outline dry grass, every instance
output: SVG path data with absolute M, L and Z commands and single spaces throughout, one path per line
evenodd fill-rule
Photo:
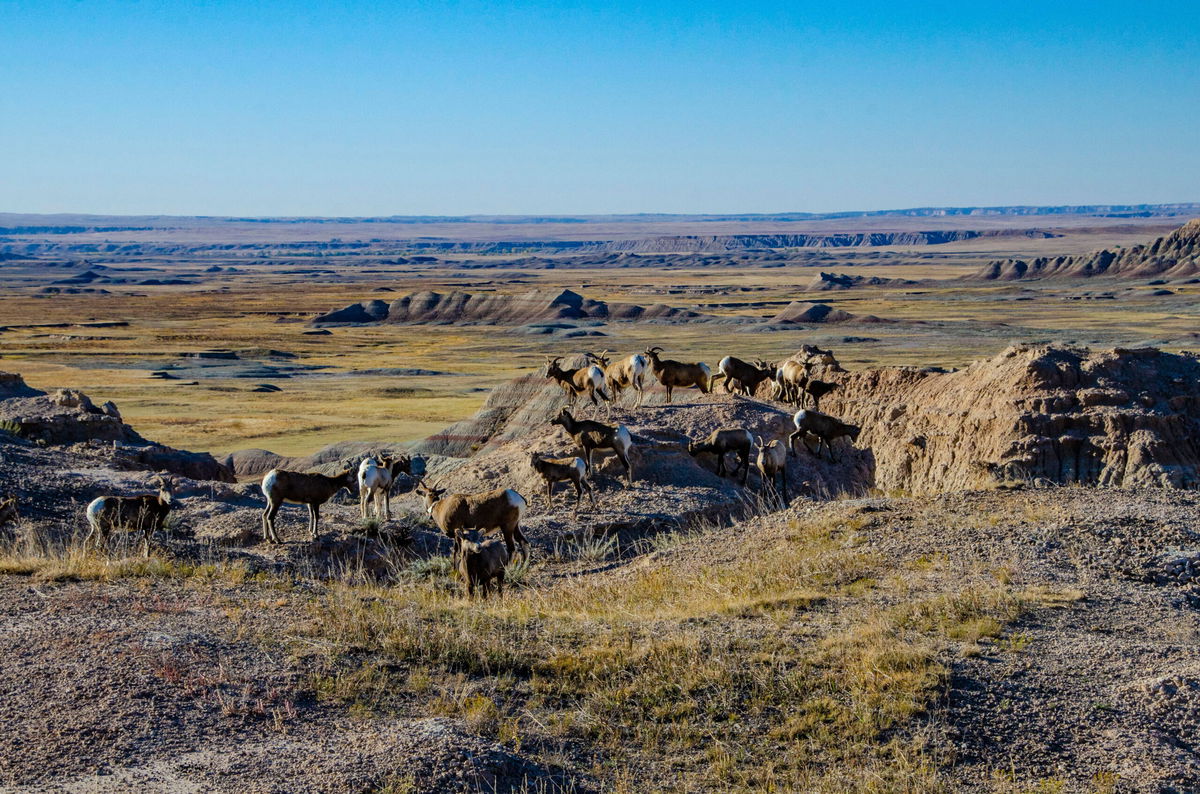
M 672 561 L 614 575 L 565 580 L 544 590 L 518 590 L 502 601 L 467 603 L 431 578 L 392 588 L 334 587 L 312 606 L 312 620 L 297 630 L 305 639 L 294 652 L 315 655 L 313 686 L 321 695 L 365 709 L 390 711 L 417 702 L 459 716 L 485 734 L 584 742 L 606 759 L 600 775 L 621 791 L 623 770 L 638 770 L 628 789 L 704 790 L 938 791 L 937 765 L 914 721 L 943 687 L 945 650 L 995 635 L 1018 611 L 1018 600 L 997 583 L 965 585 L 948 593 L 915 593 L 897 602 L 875 587 L 885 563 L 858 545 L 854 525 L 840 518 L 793 522 L 775 541 L 734 561 L 718 563 Z

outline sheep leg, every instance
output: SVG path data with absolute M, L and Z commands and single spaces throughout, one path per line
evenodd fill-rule
M 721 452 L 717 452 L 717 472 L 718 476 L 725 476 L 726 472 L 725 459 L 725 453 Z
M 366 487 L 360 487 L 360 514 L 362 519 L 365 520 L 368 518 L 368 503 L 370 499 L 370 489 Z
M 503 588 L 505 577 L 504 569 L 501 569 L 496 577 L 497 598 L 503 598 Z
M 390 487 L 384 490 L 382 496 L 383 496 L 384 506 L 385 520 L 390 522 L 391 518 L 390 509 Z
M 575 488 L 577 493 L 575 509 L 575 513 L 578 514 L 580 508 L 582 493 L 582 487 L 579 481 L 573 480 L 571 481 Z
M 264 539 L 272 543 L 278 543 L 282 542 L 279 536 L 275 525 L 276 517 L 282 505 L 282 500 L 278 502 L 270 502 L 264 511 L 263 515 Z
M 553 485 L 551 481 L 547 480 L 546 485 L 546 496 L 547 512 L 552 508 L 552 489 Z
M 670 385 L 665 386 L 667 402 L 668 404 L 672 402 L 672 391 L 673 387 Z
M 315 503 L 311 503 L 308 505 L 310 516 L 310 532 L 311 538 L 314 542 L 318 539 L 318 534 L 317 530 L 319 518 L 319 505 Z
M 789 505 L 789 498 L 787 488 L 787 472 L 786 468 L 778 472 L 781 486 L 782 498 L 782 503 L 785 508 Z
M 749 468 L 749 453 L 748 452 L 741 454 L 741 467 L 742 471 L 741 482 L 742 487 L 746 485 Z

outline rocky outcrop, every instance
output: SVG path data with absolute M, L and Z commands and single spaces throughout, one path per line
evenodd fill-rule
M 864 428 L 858 444 L 873 451 L 877 487 L 925 492 L 970 488 L 1009 479 L 1130 487 L 1147 486 L 1189 488 L 1200 486 L 1200 363 L 1194 358 L 1148 349 L 1099 352 L 1040 346 L 1014 346 L 992 359 L 955 372 L 896 367 L 822 376 L 841 386 L 822 401 L 822 409 Z
M 567 320 L 632 321 L 680 321 L 705 319 L 704 315 L 692 311 L 659 304 L 648 306 L 588 299 L 570 290 L 536 290 L 521 294 L 453 292 L 449 293 L 425 292 L 412 293 L 389 303 L 375 300 L 358 303 L 318 316 L 311 321 L 315 325 L 379 323 L 432 324 L 521 325 Z
M 768 320 L 769 324 L 790 323 L 834 323 L 845 322 L 855 319 L 855 315 L 843 310 L 833 308 L 827 304 L 799 301 L 792 301 L 789 305 Z
M 0 421 L 13 428 L 18 438 L 50 445 L 61 445 L 102 442 L 111 445 L 114 468 L 120 469 L 139 468 L 167 471 L 194 479 L 230 482 L 234 480 L 232 472 L 208 454 L 179 450 L 149 441 L 123 422 L 115 404 L 107 402 L 98 408 L 86 394 L 73 389 L 61 389 L 51 394 L 28 387 L 20 376 L 12 373 L 0 373 Z
M 820 272 L 806 287 L 807 292 L 845 290 L 860 287 L 883 286 L 901 286 L 912 285 L 919 282 L 906 279 L 887 278 L 875 276 L 850 275 L 828 272 Z
M 1009 259 L 992 261 L 973 274 L 970 278 L 988 280 L 1012 280 L 1049 277 L 1078 277 L 1099 276 L 1181 278 L 1192 277 L 1200 274 L 1200 218 L 1187 223 L 1167 236 L 1161 237 L 1148 244 L 1117 250 L 1105 249 L 1078 256 L 1043 257 L 1031 260 Z

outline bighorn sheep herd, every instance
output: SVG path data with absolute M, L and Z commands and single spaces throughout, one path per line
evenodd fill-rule
M 713 455 L 718 476 L 727 476 L 726 460 L 730 452 L 738 457 L 732 475 L 745 487 L 751 467 L 759 474 L 760 490 L 772 490 L 785 506 L 788 502 L 787 459 L 797 453 L 797 441 L 818 459 L 823 448 L 835 462 L 833 444 L 838 438 L 858 439 L 860 428 L 818 411 L 820 399 L 839 385 L 815 379 L 812 364 L 788 360 L 773 364 L 761 359 L 750 363 L 730 355 L 721 359 L 714 377 L 707 365 L 661 358 L 662 348 L 654 345 L 643 352 L 613 361 L 610 352 L 584 354 L 582 367 L 562 368 L 561 357 L 546 357 L 543 375 L 562 387 L 568 403 L 548 424 L 561 428 L 579 454 L 556 457 L 549 451 L 529 450 L 527 461 L 530 472 L 546 486 L 546 508 L 551 510 L 555 483 L 569 483 L 575 490 L 574 512 L 579 513 L 585 492 L 595 509 L 594 452 L 611 451 L 623 470 L 626 487 L 634 483 L 634 438 L 626 426 L 577 417 L 571 409 L 582 394 L 597 408 L 603 400 L 607 413 L 627 389 L 636 393 L 634 408 L 642 406 L 648 372 L 663 386 L 668 404 L 675 388 L 695 388 L 708 395 L 722 381 L 727 393 L 752 397 L 767 383 L 772 398 L 798 405 L 786 443 L 780 438 L 766 440 L 745 427 L 721 427 L 703 439 L 687 441 L 685 450 L 693 456 Z M 394 485 L 402 475 L 410 477 L 431 521 L 451 540 L 453 562 L 471 596 L 478 590 L 486 596 L 493 588 L 502 595 L 505 573 L 519 546 L 526 556 L 529 544 L 520 526 L 529 504 L 518 491 L 508 486 L 477 493 L 452 493 L 425 480 L 426 460 L 410 455 L 370 455 L 357 462 L 344 460 L 334 475 L 272 468 L 260 480 L 266 503 L 261 515 L 262 537 L 271 544 L 283 542 L 274 521 L 284 502 L 308 506 L 310 538 L 317 540 L 320 507 L 341 490 L 357 487 L 361 519 L 377 525 L 391 520 L 390 499 Z M 161 475 L 154 477 L 159 492 L 128 496 L 100 495 L 85 508 L 89 531 L 84 543 L 106 543 L 113 529 L 140 532 L 145 554 L 149 555 L 152 534 L 163 531 L 175 503 L 170 482 Z M 0 526 L 19 519 L 14 498 L 0 500 Z M 816 439 L 816 450 L 809 446 L 809 436 Z

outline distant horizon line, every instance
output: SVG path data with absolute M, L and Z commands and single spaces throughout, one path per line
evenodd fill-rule
M 586 223 L 598 220 L 687 219 L 695 221 L 715 221 L 762 220 L 787 221 L 828 220 L 861 217 L 901 216 L 920 217 L 983 215 L 1088 215 L 1097 214 L 1141 216 L 1183 211 L 1200 211 L 1200 201 L 1126 204 L 1112 203 L 1077 204 L 952 205 L 823 212 L 797 211 L 765 212 L 651 212 L 597 213 L 504 213 L 355 215 L 185 214 L 145 213 L 41 212 L 0 212 L 0 217 L 185 219 L 249 223 L 359 222 L 446 223 L 511 222 L 520 223 Z

